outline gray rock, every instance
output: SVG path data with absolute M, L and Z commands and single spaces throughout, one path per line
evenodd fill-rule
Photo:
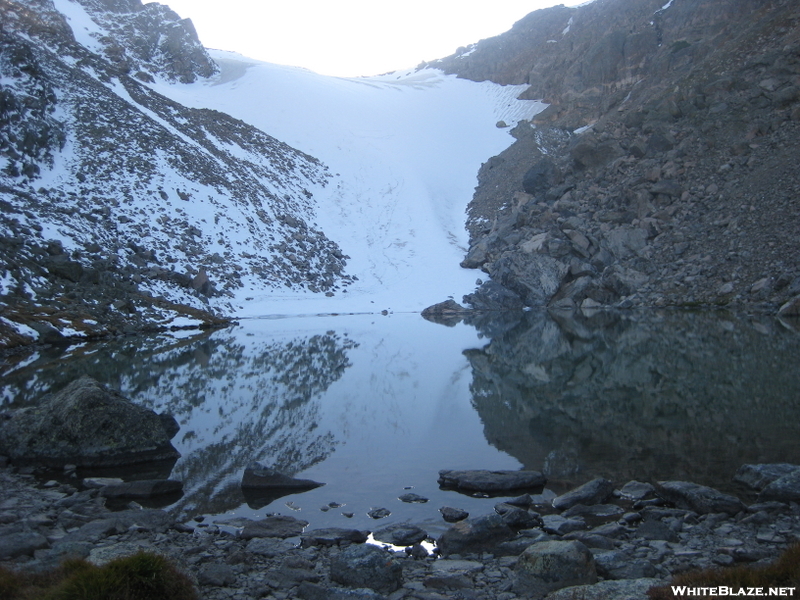
M 594 556 L 598 574 L 607 579 L 630 579 L 651 578 L 656 575 L 656 569 L 649 561 L 642 559 L 635 559 L 623 552 L 617 551 L 608 551 L 610 552 L 599 553 Z
M 495 511 L 502 516 L 503 520 L 513 529 L 525 529 L 540 526 L 542 521 L 538 513 L 529 511 L 526 509 L 511 505 L 507 503 L 501 503 L 495 506 Z
M 689 482 L 677 481 L 669 481 L 667 482 L 658 482 L 656 489 L 657 494 L 665 500 L 674 504 L 678 508 L 690 510 L 700 514 L 717 513 L 725 513 L 733 516 L 745 508 L 743 502 L 734 496 L 720 492 L 712 488 Z
M 294 544 L 281 539 L 271 538 L 252 538 L 247 544 L 246 551 L 263 556 L 267 558 L 274 558 L 285 554 L 295 548 Z
M 449 507 L 446 506 L 439 509 L 441 513 L 443 518 L 446 522 L 453 523 L 463 520 L 469 517 L 469 513 L 461 509 Z
M 541 597 L 551 591 L 570 586 L 592 584 L 597 581 L 597 573 L 594 559 L 591 552 L 581 542 L 574 541 L 545 541 L 530 546 L 520 556 L 515 567 L 516 579 L 514 589 L 518 594 L 536 597 Z
M 800 469 L 797 469 L 771 482 L 759 493 L 759 502 L 770 501 L 791 502 L 800 500 Z
M 598 478 L 584 484 L 573 490 L 553 499 L 552 504 L 554 508 L 561 511 L 566 510 L 578 504 L 590 505 L 602 503 L 610 497 L 614 489 L 613 483 L 606 479 Z
M 526 306 L 546 306 L 560 287 L 569 270 L 569 265 L 547 254 L 539 253 L 526 254 L 522 253 L 506 253 L 494 263 L 489 270 L 490 275 L 503 286 L 515 293 L 521 298 Z M 551 247 L 550 252 L 559 256 L 569 254 L 571 245 L 564 240 L 563 254 Z M 556 244 L 561 240 L 553 240 L 551 245 Z
M 426 531 L 416 526 L 407 524 L 395 524 L 378 530 L 373 533 L 373 537 L 378 541 L 400 546 L 410 546 L 416 544 L 425 540 L 428 536 Z
M 242 477 L 241 486 L 244 489 L 260 490 L 271 489 L 312 489 L 325 484 L 306 479 L 298 479 L 283 474 L 272 468 L 257 462 L 252 462 L 246 467 Z
M 345 548 L 342 552 L 331 559 L 330 568 L 330 577 L 332 581 L 354 588 L 369 588 L 378 592 L 386 594 L 392 593 L 402 585 L 402 568 L 400 563 L 392 557 L 390 553 L 371 545 L 357 545 Z
M 653 485 L 649 483 L 634 481 L 628 481 L 620 490 L 621 496 L 634 500 L 642 500 L 655 494 L 655 489 Z
M 236 575 L 233 569 L 229 565 L 217 563 L 209 563 L 201 566 L 198 572 L 197 577 L 198 583 L 202 586 L 215 586 L 217 587 L 230 586 L 236 583 Z
M 7 560 L 22 556 L 32 556 L 36 550 L 48 548 L 50 544 L 46 538 L 40 534 L 32 532 L 19 532 L 0 535 L 0 560 Z
M 489 550 L 498 543 L 509 540 L 514 536 L 514 532 L 503 520 L 501 516 L 495 514 L 458 522 L 442 534 L 438 540 L 438 547 L 444 556 Z
M 343 543 L 362 543 L 366 542 L 370 532 L 347 528 L 321 528 L 306 532 L 302 535 L 301 544 L 304 547 L 317 546 L 328 546 L 339 545 Z
M 540 196 L 545 194 L 549 188 L 558 184 L 560 177 L 558 169 L 552 158 L 545 156 L 526 172 L 523 178 L 522 185 L 525 192 L 534 196 Z
M 734 481 L 741 483 L 755 490 L 760 491 L 776 480 L 797 470 L 800 470 L 800 466 L 784 463 L 773 463 L 769 464 L 747 464 L 743 465 L 739 468 L 734 476 Z
M 176 459 L 180 455 L 169 442 L 170 438 L 160 417 L 152 411 L 135 404 L 91 378 L 85 376 L 73 382 L 57 393 L 46 397 L 37 407 L 18 410 L 0 426 L 0 452 L 18 462 L 34 462 L 59 467 L 68 464 L 83 466 L 113 466 L 157 460 Z
M 101 488 L 99 494 L 104 497 L 112 499 L 145 499 L 168 494 L 176 494 L 182 492 L 183 486 L 182 482 L 171 480 L 139 480 L 137 481 L 125 482 L 117 484 L 107 485 Z
M 557 535 L 564 535 L 571 532 L 586 529 L 586 524 L 584 520 L 579 518 L 569 519 L 559 515 L 546 515 L 542 517 L 542 528 L 545 532 Z
M 421 316 L 427 320 L 440 324 L 449 326 L 453 326 L 460 322 L 465 314 L 469 312 L 469 310 L 451 299 L 445 301 L 428 307 L 421 312 Z
M 500 471 L 478 470 L 440 470 L 438 482 L 442 487 L 468 491 L 477 491 L 490 493 L 501 492 L 530 488 L 541 488 L 546 482 L 546 477 L 539 471 Z
M 391 513 L 390 509 L 382 508 L 374 508 L 367 512 L 367 515 L 371 518 L 376 520 L 388 517 Z
M 258 521 L 251 521 L 244 526 L 239 536 L 247 540 L 254 538 L 286 538 L 298 536 L 302 533 L 308 522 L 288 516 L 277 515 Z
M 401 495 L 398 499 L 406 503 L 428 503 L 429 499 L 420 495 L 413 493 L 409 493 Z
M 647 591 L 651 588 L 664 584 L 661 580 L 649 578 L 644 579 L 603 581 L 590 585 L 573 586 L 560 589 L 548 595 L 546 600 L 644 600 L 648 598 Z
M 677 533 L 664 523 L 657 520 L 644 520 L 635 531 L 635 536 L 641 538 L 649 540 L 663 540 L 671 542 L 678 542 L 679 540 Z

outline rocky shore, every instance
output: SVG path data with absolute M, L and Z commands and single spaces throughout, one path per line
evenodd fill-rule
M 800 468 L 792 465 L 744 465 L 734 477 L 755 501 L 744 503 L 740 498 L 688 482 L 629 482 L 622 485 L 599 478 L 555 498 L 546 494 L 527 494 L 505 486 L 531 483 L 532 472 L 442 472 L 440 484 L 466 486 L 465 492 L 498 494 L 494 512 L 457 521 L 434 541 L 423 529 L 407 524 L 378 528 L 373 532 L 344 529 L 309 529 L 306 522 L 287 515 L 267 515 L 261 520 L 176 521 L 168 511 L 147 509 L 134 502 L 115 512 L 105 505 L 110 491 L 98 481 L 74 479 L 74 483 L 43 482 L 32 467 L 16 468 L 2 458 L 0 472 L 0 567 L 25 570 L 53 568 L 66 556 L 81 556 L 98 565 L 145 548 L 167 556 L 195 581 L 203 599 L 319 599 L 344 598 L 431 600 L 446 598 L 513 600 L 519 598 L 647 598 L 646 589 L 666 583 L 672 575 L 692 569 L 747 563 L 767 564 L 800 539 Z

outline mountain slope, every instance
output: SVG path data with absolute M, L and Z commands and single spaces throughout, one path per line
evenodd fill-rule
M 524 88 L 471 83 L 434 72 L 398 74 L 380 79 L 341 80 L 259 63 L 225 53 L 208 55 L 191 25 L 166 7 L 133 0 L 0 0 L 2 18 L 0 141 L 5 159 L 0 168 L 0 302 L 0 343 L 7 346 L 34 340 L 57 342 L 73 336 L 92 337 L 151 328 L 220 323 L 223 315 L 421 309 L 442 294 L 464 294 L 474 280 L 456 266 L 467 245 L 462 218 L 480 162 L 512 141 L 495 121 L 530 118 L 544 106 L 514 99 Z
M 5 2 L 1 64 L 3 73 L 2 142 L 7 158 L 0 183 L 3 203 L 3 290 L 6 320 L 28 323 L 51 342 L 63 334 L 101 335 L 118 330 L 188 323 L 175 318 L 188 315 L 195 322 L 218 322 L 210 311 L 226 306 L 220 301 L 241 285 L 241 270 L 261 278 L 264 287 L 284 286 L 325 291 L 347 281 L 342 272 L 345 260 L 338 247 L 308 222 L 312 217 L 311 185 L 324 185 L 329 177 L 320 162 L 225 114 L 185 108 L 157 94 L 75 40 L 68 22 L 93 23 L 81 4 L 58 1 L 72 15 L 65 18 L 49 3 Z M 191 56 L 206 56 L 199 73 L 216 73 L 216 68 L 199 45 L 186 43 Z M 294 262 L 274 249 L 295 250 Z M 163 79 L 179 75 L 168 62 Z M 96 25 L 95 35 L 104 41 L 109 36 Z M 189 70 L 179 78 L 195 79 Z
M 481 182 L 468 212 L 472 246 L 463 264 L 489 273 L 493 282 L 465 300 L 475 306 L 544 305 L 568 308 L 584 305 L 756 306 L 768 311 L 796 312 L 800 290 L 800 213 L 797 202 L 800 179 L 794 166 L 800 130 L 800 9 L 794 1 L 686 0 L 659 1 L 601 0 L 573 9 L 558 7 L 530 14 L 506 33 L 430 65 L 471 79 L 531 84 L 525 96 L 542 98 L 551 105 L 532 121 L 514 130 L 518 142 L 485 165 L 479 175 Z

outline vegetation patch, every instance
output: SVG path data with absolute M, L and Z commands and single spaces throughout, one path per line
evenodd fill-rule
M 690 595 L 688 589 L 706 588 L 705 597 L 712 598 L 734 595 L 739 595 L 739 591 L 743 589 L 745 593 L 740 595 L 748 595 L 748 590 L 764 589 L 763 595 L 768 595 L 770 588 L 800 588 L 800 544 L 795 544 L 788 549 L 776 562 L 767 566 L 738 565 L 734 567 L 710 569 L 684 573 L 674 577 L 669 585 L 652 588 L 648 591 L 648 596 L 653 600 L 670 600 Z M 726 593 L 732 589 L 732 593 L 711 594 L 709 588 L 724 588 Z
M 114 560 L 100 568 L 82 559 L 68 559 L 53 571 L 41 573 L 23 573 L 0 567 L 0 598 L 7 600 L 198 600 L 198 595 L 190 579 L 164 557 L 153 553 L 141 552 L 135 555 Z

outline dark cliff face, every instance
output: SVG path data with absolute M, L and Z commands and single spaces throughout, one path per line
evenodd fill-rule
M 569 308 L 584 305 L 757 305 L 774 312 L 800 293 L 800 211 L 796 200 L 800 179 L 793 163 L 800 150 L 800 5 L 784 0 L 675 0 L 671 1 L 599 0 L 579 8 L 556 7 L 530 14 L 505 33 L 431 64 L 464 78 L 531 85 L 522 97 L 543 100 L 551 105 L 529 124 L 522 123 L 512 133 L 517 140 L 511 148 L 484 164 L 467 220 L 473 243 L 462 266 L 481 269 L 526 304 Z M 507 294 L 485 287 L 465 301 L 484 308 Z

